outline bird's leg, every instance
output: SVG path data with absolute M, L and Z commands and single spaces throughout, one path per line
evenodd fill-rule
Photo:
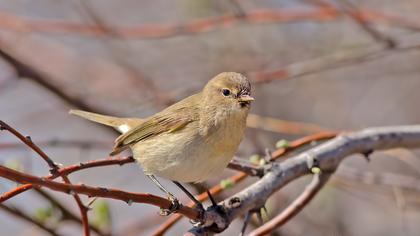
M 173 183 L 179 187 L 195 204 L 197 209 L 198 209 L 203 212 L 204 210 L 204 208 L 201 202 L 196 199 L 186 188 L 177 181 L 173 181 Z
M 216 207 L 217 205 L 216 201 L 215 200 L 208 189 L 206 191 L 209 198 L 212 204 L 212 206 Z
M 175 212 L 180 208 L 180 204 L 176 197 L 173 194 L 163 187 L 163 185 L 158 181 L 154 175 L 148 175 L 146 176 L 150 179 L 157 185 L 160 190 L 167 194 L 168 198 L 171 202 L 171 207 L 168 209 L 161 209 L 161 214 L 164 215 L 168 215 Z

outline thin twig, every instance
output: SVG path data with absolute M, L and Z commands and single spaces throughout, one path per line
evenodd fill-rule
M 247 127 L 264 130 L 272 132 L 299 135 L 305 135 L 327 131 L 331 131 L 331 129 L 315 124 L 303 122 L 290 121 L 278 119 L 271 117 L 262 116 L 255 114 L 249 114 L 247 118 Z
M 341 12 L 330 6 L 322 6 L 314 9 L 306 10 L 299 8 L 275 9 L 259 9 L 246 12 L 245 17 L 239 17 L 234 14 L 229 14 L 213 17 L 195 20 L 182 24 L 162 23 L 164 24 L 147 24 L 128 27 L 115 27 L 111 34 L 101 26 L 81 23 L 51 20 L 42 20 L 28 19 L 11 14 L 7 12 L 0 12 L 0 28 L 6 30 L 21 32 L 32 32 L 63 33 L 76 34 L 87 37 L 93 37 L 110 36 L 123 39 L 142 38 L 165 38 L 186 35 L 197 34 L 231 27 L 245 21 L 250 24 L 261 24 L 304 21 L 320 21 L 328 22 L 336 20 L 341 16 Z M 410 29 L 416 31 L 420 29 L 420 24 L 414 20 L 401 16 L 388 14 L 374 9 L 363 8 L 353 12 L 360 20 L 367 23 L 384 24 Z
M 121 166 L 127 163 L 132 163 L 136 160 L 131 156 L 126 157 L 109 158 L 98 160 L 90 161 L 73 165 L 66 167 L 61 168 L 57 170 L 57 173 L 48 175 L 49 176 L 41 177 L 43 178 L 52 180 L 63 175 L 68 175 L 74 172 L 79 171 L 85 169 L 96 167 L 114 165 L 119 165 Z M 12 190 L 1 195 L 0 198 L 0 203 L 1 203 L 13 197 L 34 187 L 32 184 L 26 184 L 19 186 Z
M 315 174 L 311 182 L 299 196 L 284 210 L 278 215 L 260 227 L 254 230 L 250 234 L 250 236 L 259 236 L 266 235 L 270 233 L 287 222 L 302 210 L 313 198 L 324 185 L 328 180 L 331 175 L 330 173 Z
M 20 219 L 24 220 L 34 225 L 35 225 L 46 232 L 53 236 L 60 236 L 56 230 L 46 225 L 42 222 L 33 218 L 25 213 L 14 207 L 7 206 L 4 204 L 0 204 L 0 209 L 1 209 L 15 216 Z
M 384 44 L 387 48 L 391 49 L 396 47 L 396 42 L 390 37 L 385 35 L 376 29 L 372 27 L 365 21 L 355 13 L 359 12 L 356 6 L 348 0 L 337 0 L 341 6 L 341 10 L 352 19 L 366 32 L 375 40 Z
M 58 166 L 58 165 L 51 160 L 48 156 L 48 155 L 43 152 L 38 146 L 34 144 L 32 140 L 29 136 L 25 136 L 10 126 L 6 123 L 4 121 L 0 120 L 0 130 L 6 130 L 8 131 L 19 139 L 25 144 L 33 150 L 47 163 L 50 168 L 50 172 L 53 173 L 57 170 Z
M 161 197 L 150 194 L 137 193 L 127 192 L 115 189 L 99 187 L 94 187 L 82 184 L 71 184 L 61 183 L 16 171 L 0 165 L 0 176 L 13 181 L 21 183 L 30 183 L 38 187 L 46 187 L 53 190 L 69 194 L 76 193 L 85 195 L 89 197 L 97 197 L 110 198 L 123 201 L 129 203 L 135 202 L 148 204 L 167 209 L 171 208 L 171 201 Z M 182 206 L 177 212 L 193 220 L 200 220 L 198 211 L 190 207 Z
M 45 191 L 41 189 L 35 188 L 34 190 L 43 197 L 47 200 L 56 208 L 60 211 L 62 215 L 64 220 L 70 220 L 75 222 L 81 224 L 83 223 L 81 219 L 72 212 L 54 197 Z M 90 225 L 90 227 L 93 231 L 99 235 L 104 236 L 110 235 L 107 233 L 103 232 L 97 227 L 93 225 Z
M 241 229 L 241 233 L 238 235 L 243 236 L 244 236 L 249 222 L 253 213 L 250 211 L 246 213 L 244 220 L 244 222 Z
M 358 184 L 373 185 L 377 186 L 394 187 L 407 190 L 412 191 L 420 192 L 420 178 L 415 177 L 407 175 L 392 173 L 384 172 L 386 173 L 375 173 L 367 171 L 363 171 L 358 169 L 346 166 L 340 166 L 340 167 L 336 174 L 332 177 L 332 182 L 336 182 L 340 183 L 346 181 L 350 181 L 355 182 Z
M 50 168 L 50 174 L 56 174 L 59 167 L 57 163 L 53 162 L 51 158 L 35 144 L 29 136 L 25 137 L 19 132 L 4 122 L 0 120 L 0 129 L 9 131 L 11 133 L 21 140 L 25 144 L 33 150 L 47 163 Z M 80 198 L 77 193 L 74 193 L 73 196 L 79 208 L 82 219 L 83 226 L 84 230 L 84 236 L 90 236 L 90 232 L 87 212 L 88 210 L 83 204 Z M 61 177 L 66 184 L 71 184 L 71 182 L 67 175 L 61 175 Z

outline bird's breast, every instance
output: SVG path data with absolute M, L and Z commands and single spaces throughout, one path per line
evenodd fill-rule
M 155 138 L 143 141 L 136 144 L 132 147 L 134 156 L 140 163 L 146 173 L 152 174 L 172 180 L 184 182 L 198 182 L 203 181 L 223 171 L 235 153 L 242 139 L 246 121 L 233 118 L 231 119 L 217 120 L 204 136 L 200 131 L 199 123 L 195 122 L 191 123 L 181 130 L 173 133 L 167 133 L 159 135 Z

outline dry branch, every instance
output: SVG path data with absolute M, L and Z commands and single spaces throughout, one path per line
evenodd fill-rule
M 100 187 L 94 187 L 81 184 L 73 184 L 61 183 L 16 171 L 0 165 L 0 176 L 19 183 L 30 183 L 37 187 L 45 187 L 53 190 L 70 194 L 82 194 L 91 197 L 97 197 L 110 198 L 123 201 L 129 204 L 134 202 L 150 204 L 163 208 L 168 209 L 171 207 L 171 201 L 151 194 L 146 194 L 127 192 L 119 190 Z M 199 220 L 199 215 L 197 210 L 185 206 L 181 206 L 177 212 L 184 215 L 190 219 Z
M 245 22 L 249 24 L 262 24 L 305 21 L 318 21 L 327 22 L 337 20 L 342 16 L 342 12 L 330 5 L 325 5 L 311 9 L 292 8 L 284 9 L 261 9 L 244 12 L 240 15 L 236 14 L 227 14 L 214 17 L 195 20 L 184 23 L 178 23 L 148 24 L 126 27 L 113 26 L 111 33 L 107 28 L 97 25 L 55 20 L 40 20 L 24 18 L 5 12 L 0 12 L 0 28 L 6 30 L 21 32 L 38 32 L 62 34 L 76 34 L 87 37 L 95 37 L 108 36 L 124 39 L 139 39 L 164 38 L 208 32 L 231 27 Z M 349 12 L 352 16 L 356 17 L 359 21 L 366 23 L 383 24 L 414 30 L 420 30 L 420 24 L 414 20 L 401 16 L 389 14 L 373 9 L 363 8 L 365 9 L 355 9 Z
M 420 147 L 420 126 L 398 126 L 396 127 L 374 128 L 363 131 L 343 134 L 328 142 L 299 154 L 280 163 L 272 162 L 262 167 L 235 163 L 231 164 L 237 169 L 247 172 L 252 175 L 263 175 L 263 177 L 255 183 L 233 196 L 221 202 L 218 207 L 211 207 L 205 211 L 203 218 L 199 217 L 198 211 L 189 207 L 181 206 L 179 213 L 191 219 L 202 220 L 203 225 L 190 230 L 189 234 L 198 235 L 206 235 L 222 231 L 228 227 L 232 220 L 252 210 L 261 208 L 270 196 L 288 183 L 304 175 L 309 174 L 312 167 L 317 167 L 327 174 L 337 168 L 340 163 L 346 156 L 356 153 L 367 155 L 377 150 L 401 147 L 409 148 Z M 82 184 L 74 185 L 64 179 L 65 184 L 50 180 L 58 176 L 65 177 L 74 171 L 98 166 L 134 162 L 131 157 L 119 159 L 111 159 L 95 161 L 89 163 L 76 165 L 65 168 L 60 168 L 29 139 L 21 135 L 21 140 L 39 154 L 43 156 L 52 169 L 52 174 L 44 178 L 30 175 L 0 166 L 0 176 L 21 183 L 29 183 L 38 188 L 43 187 L 73 195 L 82 194 L 92 197 L 101 197 L 122 200 L 128 203 L 135 202 L 150 204 L 164 208 L 169 208 L 171 204 L 169 200 L 148 194 L 132 193 L 114 189 L 87 186 Z M 263 226 L 265 230 L 274 230 L 276 226 L 283 224 L 300 211 L 311 199 L 326 181 L 327 176 L 324 180 L 316 179 L 301 196 L 292 203 L 284 212 L 274 219 L 274 223 Z M 304 138 L 292 144 L 291 148 L 300 146 L 313 140 L 333 137 L 336 133 L 323 133 Z M 283 148 L 272 153 L 271 161 L 279 157 L 290 148 Z M 2 128 L 10 131 L 19 137 L 19 133 L 2 122 Z M 89 233 L 88 223 L 86 218 L 83 222 L 85 226 L 85 234 Z M 245 172 L 241 174 L 239 180 L 246 176 Z M 177 220 L 173 220 L 167 225 L 171 225 Z M 79 208 L 85 207 L 80 203 Z
M 55 236 L 59 236 L 62 234 L 58 234 L 55 229 L 52 228 L 40 221 L 35 219 L 27 214 L 18 209 L 14 207 L 8 206 L 4 204 L 0 204 L 0 209 L 1 209 L 15 216 L 20 219 L 24 220 L 36 226 L 49 233 L 50 235 Z
M 261 208 L 269 197 L 288 183 L 304 175 L 310 174 L 310 168 L 314 166 L 319 167 L 323 172 L 334 171 L 344 158 L 355 153 L 369 154 L 373 151 L 378 150 L 400 147 L 413 148 L 420 147 L 420 126 L 398 126 L 392 127 L 374 128 L 352 133 L 343 134 L 319 146 L 306 151 L 292 158 L 286 160 L 281 163 L 273 163 L 271 169 L 260 180 L 233 196 L 219 203 L 222 210 L 212 212 L 213 216 L 212 221 L 207 221 L 205 227 L 195 227 L 190 230 L 188 235 L 209 235 L 213 233 L 222 231 L 228 227 L 233 220 L 253 209 Z
M 58 169 L 56 173 L 43 177 L 41 178 L 50 179 L 51 180 L 63 175 L 68 175 L 74 172 L 85 169 L 96 167 L 112 165 L 123 165 L 127 163 L 131 163 L 135 160 L 130 156 L 126 157 L 110 158 L 99 160 L 90 161 L 83 163 L 81 163 Z M 10 191 L 5 193 L 0 196 L 0 203 L 1 203 L 17 195 L 34 187 L 32 184 L 24 184 Z
M 278 215 L 260 227 L 250 233 L 250 236 L 259 236 L 266 235 L 270 233 L 287 222 L 302 210 L 312 199 L 325 184 L 328 180 L 331 174 L 332 173 L 321 173 L 319 174 L 315 174 L 312 181 L 306 188 L 289 206 Z
M 338 132 L 323 132 L 319 133 L 306 136 L 290 142 L 287 147 L 280 148 L 271 153 L 271 157 L 270 161 L 274 161 L 289 152 L 305 145 L 315 142 L 330 139 L 336 136 Z M 181 214 L 172 216 L 163 224 L 155 231 L 153 232 L 152 236 L 160 236 L 164 234 L 171 227 L 178 221 L 182 218 Z M 243 172 L 230 177 L 229 180 L 234 184 L 236 184 L 244 179 L 245 179 L 247 171 L 241 171 Z M 219 184 L 210 189 L 210 191 L 213 196 L 221 192 L 225 189 Z M 264 169 L 264 167 L 256 167 L 254 171 L 253 171 L 251 166 L 247 166 L 249 170 L 248 174 L 252 175 Z M 208 196 L 205 192 L 196 197 L 200 201 L 207 200 Z M 230 163 L 228 167 L 234 169 L 238 170 L 241 168 L 233 165 L 235 164 Z M 192 206 L 195 204 L 191 201 L 187 206 Z

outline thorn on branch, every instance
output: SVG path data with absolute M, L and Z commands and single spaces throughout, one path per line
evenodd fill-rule
M 370 149 L 366 151 L 361 153 L 364 157 L 367 162 L 370 162 L 370 156 L 374 151 L 371 149 Z
M 240 236 L 244 236 L 246 231 L 246 229 L 251 218 L 252 213 L 249 210 L 246 214 L 243 225 L 241 231 L 242 232 L 238 235 Z
M 49 171 L 50 173 L 50 174 L 54 176 L 59 175 L 58 167 L 56 166 L 52 168 L 51 167 Z M 54 162 L 53 165 L 55 164 Z
M 104 192 L 109 192 L 109 190 L 108 189 L 103 187 L 99 187 L 100 190 Z
M 265 150 L 265 154 L 264 159 L 266 162 L 267 163 L 271 162 L 272 160 L 272 151 L 270 149 L 266 148 Z
M 129 199 L 126 203 L 130 206 L 133 204 L 133 200 L 131 199 Z M 95 199 L 96 201 L 96 198 Z
M 25 136 L 26 140 L 30 143 L 34 143 L 33 142 L 30 136 Z

